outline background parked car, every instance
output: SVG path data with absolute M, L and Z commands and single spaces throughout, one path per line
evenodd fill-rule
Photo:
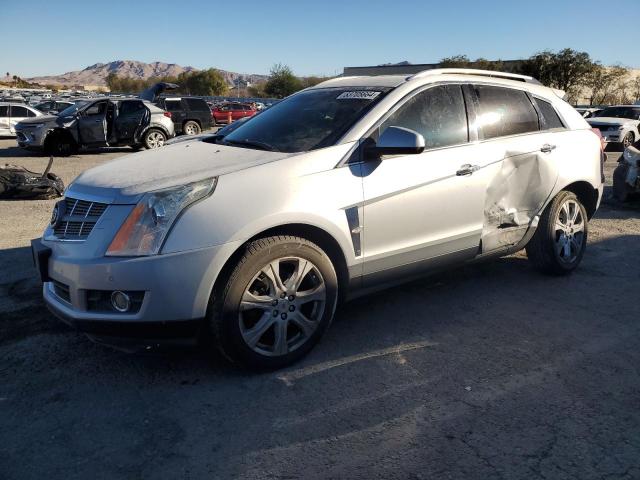
M 169 112 L 173 121 L 176 134 L 196 135 L 211 128 L 213 124 L 213 119 L 211 109 L 205 100 L 201 98 L 181 97 L 169 97 L 158 99 L 154 104 L 163 109 Z
M 0 103 L 0 136 L 16 136 L 15 126 L 17 123 L 30 118 L 39 117 L 43 115 L 40 111 L 32 107 L 23 104 L 7 103 Z
M 163 145 L 166 140 L 174 136 L 174 126 L 168 114 L 150 102 L 139 98 L 117 99 L 99 98 L 97 99 L 78 102 L 55 116 L 51 115 L 25 120 L 17 124 L 15 129 L 19 146 L 30 149 L 38 149 L 55 155 L 69 155 L 81 147 L 122 146 L 131 146 L 135 148 L 157 148 Z
M 42 102 L 35 105 L 35 108 L 39 110 L 44 113 L 53 114 L 57 114 L 72 105 L 73 105 L 73 102 L 57 100 L 49 100 Z
M 231 121 L 234 121 L 243 118 L 252 116 L 256 114 L 257 110 L 250 105 L 241 103 L 230 102 L 218 106 L 213 109 L 212 113 L 216 124 L 224 124 L 229 123 L 229 113 L 231 113 Z
M 615 143 L 621 143 L 625 148 L 631 145 L 640 138 L 640 132 L 638 128 L 640 125 L 640 106 L 626 105 L 621 105 L 606 108 L 594 116 L 586 120 L 592 127 L 600 130 L 606 142 Z
M 590 118 L 596 115 L 600 112 L 607 107 L 575 107 L 578 112 L 584 117 L 582 118 Z

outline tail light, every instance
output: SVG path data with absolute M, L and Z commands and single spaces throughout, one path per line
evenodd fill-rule
M 165 117 L 172 118 L 172 113 L 167 111 L 166 111 L 164 112 L 163 113 L 163 114 Z
M 601 146 L 601 151 L 604 151 L 606 146 L 606 141 L 601 132 L 598 128 L 591 128 L 592 132 L 597 135 L 600 140 Z

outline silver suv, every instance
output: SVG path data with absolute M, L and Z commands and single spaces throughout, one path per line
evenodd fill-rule
M 339 77 L 293 95 L 223 136 L 206 137 L 119 159 L 82 173 L 68 188 L 65 198 L 57 204 L 43 238 L 33 241 L 34 255 L 44 282 L 44 300 L 56 315 L 103 343 L 137 346 L 193 337 L 208 338 L 227 358 L 253 368 L 279 368 L 300 358 L 313 347 L 328 328 L 340 301 L 439 269 L 471 261 L 503 256 L 525 248 L 535 267 L 552 274 L 567 274 L 578 266 L 586 249 L 588 221 L 597 209 L 602 195 L 602 154 L 600 140 L 582 117 L 554 91 L 527 77 L 469 70 L 433 70 L 411 76 Z

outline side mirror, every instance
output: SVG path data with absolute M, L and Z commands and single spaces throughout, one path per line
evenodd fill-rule
M 383 132 L 375 146 L 370 147 L 371 151 L 379 155 L 402 155 L 419 154 L 423 152 L 425 148 L 425 139 L 421 134 L 410 129 L 394 126 L 390 126 Z

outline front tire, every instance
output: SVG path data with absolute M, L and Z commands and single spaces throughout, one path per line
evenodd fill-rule
M 187 135 L 197 135 L 201 133 L 201 129 L 198 123 L 194 121 L 187 121 L 183 126 L 183 133 Z
M 586 210 L 574 193 L 569 191 L 561 191 L 547 207 L 541 217 L 536 231 L 526 248 L 528 258 L 538 270 L 548 274 L 559 275 L 569 274 L 577 268 L 583 257 L 587 242 L 588 227 Z
M 145 148 L 150 149 L 154 149 L 159 148 L 163 146 L 167 139 L 166 135 L 161 130 L 153 128 L 147 131 L 144 136 L 143 141 Z
M 62 157 L 66 157 L 72 155 L 77 152 L 77 144 L 71 137 L 69 134 L 61 133 L 53 133 L 46 139 L 45 148 L 45 153 L 55 156 Z
M 226 358 L 253 370 L 272 370 L 291 364 L 306 355 L 320 339 L 331 323 L 336 307 L 338 295 L 338 282 L 335 268 L 326 253 L 317 245 L 305 239 L 291 236 L 276 236 L 260 239 L 250 243 L 223 286 L 212 294 L 208 318 L 210 330 L 214 344 Z

